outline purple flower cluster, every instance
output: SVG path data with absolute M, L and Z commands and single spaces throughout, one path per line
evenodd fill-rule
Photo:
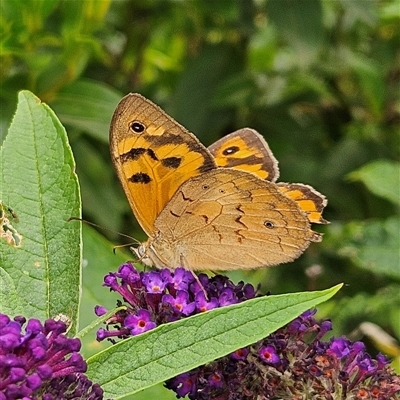
M 156 271 L 138 272 L 131 263 L 121 265 L 117 272 L 108 274 L 104 280 L 104 285 L 122 296 L 127 306 L 125 310 L 119 311 L 106 321 L 107 329 L 100 328 L 97 333 L 97 341 L 107 339 L 114 342 L 116 338 L 122 339 L 139 334 L 154 328 L 161 324 L 173 321 L 218 307 L 236 303 L 255 297 L 256 293 L 252 285 L 241 282 L 236 286 L 226 277 L 220 275 L 210 278 L 204 274 L 200 274 L 197 282 L 191 272 L 178 268 L 172 272 L 167 269 Z M 103 307 L 97 306 L 94 313 L 99 316 L 104 314 L 108 311 Z
M 65 323 L 51 319 L 45 321 L 44 326 L 38 319 L 30 319 L 27 323 L 24 317 L 15 317 L 13 321 L 6 315 L 0 313 L 0 400 L 10 399 L 41 399 L 45 400 L 66 399 L 83 399 L 94 400 L 103 398 L 103 392 L 99 385 L 94 384 L 83 375 L 87 368 L 86 363 L 78 352 L 81 346 L 79 339 L 68 338 L 64 334 L 67 328 Z M 26 323 L 25 328 L 23 333 L 23 327 Z
M 315 311 L 308 311 L 262 341 L 192 371 L 180 375 L 168 381 L 166 387 L 175 391 L 178 398 L 188 395 L 189 399 L 204 400 L 208 399 L 223 400 L 261 400 L 282 399 L 351 400 L 379 400 L 400 399 L 400 377 L 393 372 L 384 356 L 378 355 L 376 360 L 370 357 L 361 342 L 352 342 L 345 338 L 333 338 L 328 341 L 321 341 L 322 336 L 332 328 L 329 321 L 318 323 L 314 318 Z
M 388 365 L 388 361 L 381 354 L 374 360 L 366 352 L 362 342 L 352 342 L 344 338 L 334 338 L 328 341 L 321 341 L 322 337 L 331 329 L 330 321 L 317 322 L 314 317 L 315 311 L 308 311 L 281 329 L 255 344 L 169 380 L 164 386 L 176 392 L 178 399 L 187 396 L 193 400 L 265 400 L 270 399 L 361 400 L 371 399 L 378 400 L 400 399 L 400 379 Z M 124 264 L 114 273 L 107 274 L 103 284 L 122 296 L 126 309 L 119 311 L 106 321 L 107 327 L 98 331 L 97 336 L 98 341 L 106 339 L 113 341 L 139 334 L 163 324 L 218 307 L 225 306 L 254 298 L 257 293 L 253 286 L 241 282 L 236 286 L 226 277 L 219 275 L 210 278 L 201 273 L 196 280 L 191 272 L 179 268 L 172 272 L 166 269 L 157 271 L 139 272 L 130 264 Z M 102 315 L 108 311 L 97 305 L 95 314 Z

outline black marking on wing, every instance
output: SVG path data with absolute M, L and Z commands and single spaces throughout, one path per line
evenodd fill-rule
M 152 149 L 148 148 L 147 151 L 147 153 L 153 160 L 158 161 L 158 158 Z
M 244 228 L 248 229 L 248 228 L 241 220 L 242 216 L 238 216 L 235 220 L 235 222 L 236 222 L 244 227 Z
M 141 156 L 147 151 L 145 148 L 132 148 L 127 152 L 120 155 L 119 158 L 122 164 L 123 163 L 124 163 L 131 160 L 136 160 Z
M 165 131 L 162 135 L 158 136 L 159 135 L 146 135 L 146 140 L 153 144 L 157 147 L 162 146 L 168 144 L 178 145 L 186 142 L 185 141 L 181 136 Z
M 182 158 L 176 157 L 169 157 L 161 160 L 162 165 L 168 168 L 175 169 L 179 167 L 182 161 Z
M 255 165 L 259 164 L 261 165 L 264 163 L 263 162 L 262 158 L 258 157 L 253 155 L 245 158 L 228 157 L 229 162 L 229 166 L 248 165 Z
M 233 232 L 237 235 L 237 239 L 238 243 L 242 244 L 243 243 L 243 239 L 245 239 L 245 236 L 240 233 L 240 230 L 237 230 Z
M 201 173 L 204 173 L 213 169 L 215 169 L 215 167 L 214 160 L 208 157 L 206 157 L 202 165 L 196 169 Z
M 246 214 L 245 213 L 241 208 L 242 205 L 240 203 L 236 208 L 236 210 L 242 213 L 242 214 Z
M 132 175 L 128 180 L 133 183 L 138 183 L 147 184 L 151 182 L 152 180 L 148 174 L 141 172 L 140 172 Z
M 213 230 L 218 234 L 219 243 L 222 243 L 223 236 L 221 234 L 218 229 L 215 225 L 212 225 Z
M 182 190 L 180 190 L 180 194 L 181 194 L 184 201 L 188 201 L 191 202 L 196 201 L 194 200 L 189 197 L 185 197 L 185 196 Z

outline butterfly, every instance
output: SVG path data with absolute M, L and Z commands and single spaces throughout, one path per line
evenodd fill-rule
M 311 222 L 323 222 L 321 214 L 326 202 L 325 198 L 309 186 L 298 184 L 275 184 L 279 172 L 277 163 L 264 139 L 254 130 L 237 131 L 218 141 L 207 149 L 196 137 L 149 100 L 139 94 L 128 94 L 118 104 L 110 124 L 110 152 L 117 174 L 136 218 L 148 236 L 148 240 L 134 250 L 142 263 L 160 268 L 174 269 L 180 266 L 193 271 L 209 269 L 214 270 L 249 269 L 289 262 L 300 256 L 311 242 L 321 241 L 321 235 L 311 230 Z M 308 208 L 302 201 L 314 203 Z

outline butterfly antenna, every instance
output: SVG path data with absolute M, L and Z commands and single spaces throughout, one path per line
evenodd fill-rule
M 87 224 L 98 228 L 102 230 L 110 232 L 117 235 L 125 237 L 133 241 L 133 243 L 129 244 L 128 245 L 132 245 L 134 242 L 135 244 L 139 243 L 140 245 L 140 242 L 136 239 L 128 235 L 109 229 L 94 223 L 78 217 L 71 217 L 69 218 L 68 218 L 67 222 L 74 221 L 78 221 L 83 222 Z M 128 246 L 126 245 L 123 245 L 119 246 L 114 246 L 117 247 L 121 247 Z
M 141 242 L 136 239 L 126 235 L 122 235 L 129 238 L 133 240 L 134 241 L 126 244 L 118 245 L 113 246 L 113 251 L 115 255 L 116 249 L 121 248 L 128 247 L 128 245 L 132 253 L 136 254 L 136 252 L 132 249 L 134 249 L 133 245 L 137 245 L 136 246 L 141 244 Z M 137 260 L 139 261 L 142 259 L 140 258 Z

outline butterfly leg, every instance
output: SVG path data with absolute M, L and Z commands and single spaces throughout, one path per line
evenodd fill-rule
M 180 263 L 181 267 L 182 267 L 190 272 L 199 286 L 203 292 L 207 301 L 209 300 L 207 293 L 204 287 L 200 281 L 199 278 L 194 271 L 190 269 L 190 268 L 187 264 L 189 263 L 185 262 L 185 258 L 183 254 L 180 254 Z

